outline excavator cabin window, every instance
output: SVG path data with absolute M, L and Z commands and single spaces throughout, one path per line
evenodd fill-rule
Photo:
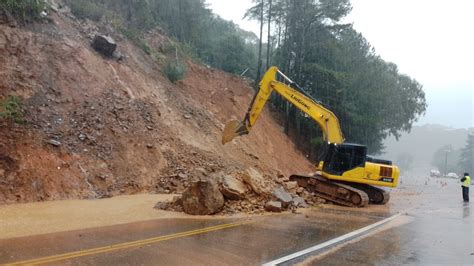
M 324 158 L 324 164 L 323 171 L 332 174 L 337 175 L 341 175 L 345 172 L 358 167 L 364 167 L 366 161 L 367 149 L 365 146 L 356 144 L 341 144 L 337 145 L 333 144 L 328 144 L 326 152 Z

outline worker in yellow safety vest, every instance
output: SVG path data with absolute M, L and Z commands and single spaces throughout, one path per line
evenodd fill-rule
M 471 179 L 469 175 L 469 173 L 464 173 L 464 177 L 461 179 L 462 185 L 462 190 L 463 198 L 464 202 L 469 202 L 469 187 L 471 183 Z

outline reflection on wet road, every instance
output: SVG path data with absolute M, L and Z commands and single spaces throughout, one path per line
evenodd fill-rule
M 211 220 L 173 219 L 142 222 L 91 229 L 4 240 L 0 240 L 0 263 L 9 263 L 47 257 L 60 254 L 68 254 L 56 260 L 52 259 L 44 260 L 47 262 L 75 264 L 154 264 L 252 264 L 264 262 L 330 239 L 373 223 L 388 215 L 384 213 L 373 213 L 365 216 L 360 210 L 341 210 L 335 209 L 316 209 L 303 214 L 289 214 L 262 216 L 250 218 Z M 188 232 L 216 226 L 224 225 L 222 229 L 179 237 L 172 237 L 163 241 L 146 241 L 159 236 L 166 236 L 182 232 Z M 111 249 L 104 252 L 94 252 L 99 248 L 109 247 L 113 245 L 131 243 L 142 240 L 143 244 L 133 245 L 125 249 Z M 225 225 L 240 221 L 245 221 L 237 226 L 225 227 Z M 28 263 L 42 262 L 34 260 Z
M 413 217 L 412 222 L 391 228 L 352 244 L 347 245 L 335 252 L 322 257 L 317 257 L 307 260 L 305 264 L 310 265 L 316 264 L 321 265 L 375 265 L 404 265 L 408 264 L 423 265 L 474 265 L 474 225 L 472 217 L 474 203 L 462 203 L 459 183 L 455 181 L 448 181 L 450 186 L 436 186 L 435 182 L 426 186 L 419 198 L 419 203 L 407 212 L 408 217 Z
M 386 206 L 372 206 L 368 208 L 354 209 L 328 205 L 303 211 L 298 214 L 288 213 L 284 214 L 246 217 L 200 218 L 196 219 L 182 218 L 174 218 L 144 221 L 125 224 L 7 239 L 0 239 L 0 264 L 20 262 L 53 264 L 60 265 L 135 265 L 139 264 L 148 265 L 255 265 L 270 261 L 324 242 L 382 220 L 400 211 L 405 219 L 394 223 L 386 228 L 380 228 L 360 239 L 355 239 L 308 256 L 303 264 L 346 265 L 455 264 L 471 264 L 473 260 L 473 241 L 472 204 L 464 204 L 460 202 L 456 184 L 441 189 L 434 183 L 417 193 L 401 189 L 392 197 L 392 201 Z

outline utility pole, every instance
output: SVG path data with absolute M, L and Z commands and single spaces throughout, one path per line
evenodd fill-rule
M 445 172 L 444 176 L 447 176 L 447 169 L 448 153 L 451 151 L 449 150 L 445 150 L 445 165 L 444 169 L 445 167 L 444 171 L 445 169 L 444 174 Z

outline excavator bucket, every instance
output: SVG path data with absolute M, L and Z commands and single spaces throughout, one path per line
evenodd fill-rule
M 236 137 L 248 133 L 248 131 L 243 123 L 236 120 L 230 120 L 226 125 L 223 132 L 222 139 L 222 143 L 223 145 L 231 141 Z

